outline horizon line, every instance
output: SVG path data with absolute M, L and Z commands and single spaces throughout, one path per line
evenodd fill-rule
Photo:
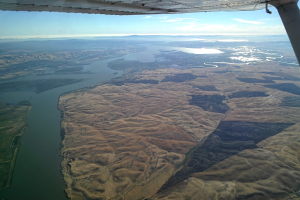
M 67 34 L 61 35 L 39 35 L 25 36 L 27 35 L 19 36 L 0 36 L 0 40 L 16 40 L 37 39 L 62 39 L 83 38 L 87 38 L 106 37 L 119 37 L 140 36 L 282 36 L 286 34 L 250 34 L 242 33 L 244 34 L 233 33 L 215 34 L 211 34 L 191 33 L 154 33 L 156 34 L 150 33 L 126 33 L 124 34 L 85 34 L 65 35 Z

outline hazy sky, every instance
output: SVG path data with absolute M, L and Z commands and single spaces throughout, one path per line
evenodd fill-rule
M 286 34 L 277 12 L 274 8 L 271 8 L 273 14 L 267 14 L 264 10 L 236 12 L 218 12 L 196 13 L 183 14 L 163 15 L 148 15 L 126 16 L 103 15 L 70 13 L 42 12 L 24 12 L 0 11 L 0 38 L 31 37 L 43 37 L 90 36 L 112 34 L 198 34 L 202 35 L 213 34 L 217 35 L 238 34 L 262 35 L 277 34 Z

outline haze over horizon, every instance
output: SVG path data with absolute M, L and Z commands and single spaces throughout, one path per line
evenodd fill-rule
M 146 15 L 124 16 L 111 15 L 89 14 L 46 12 L 4 11 L 0 11 L 0 25 L 2 28 L 0 32 L 0 39 L 15 39 L 38 38 L 59 38 L 113 36 L 144 35 L 282 35 L 286 34 L 278 13 L 274 7 L 270 7 L 272 14 L 270 15 L 265 12 L 265 10 L 228 12 L 208 12 L 179 14 Z

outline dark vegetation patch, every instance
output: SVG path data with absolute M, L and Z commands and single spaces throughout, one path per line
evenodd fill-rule
M 11 178 L 16 157 L 19 145 L 20 136 L 22 133 L 25 126 L 25 120 L 28 109 L 29 111 L 29 106 L 20 104 L 16 105 L 11 105 L 0 103 L 0 162 L 0 189 L 7 187 L 10 185 Z
M 56 67 L 64 65 L 68 65 L 71 63 L 67 61 L 63 61 L 45 60 L 33 60 L 31 61 L 27 61 L 22 63 L 14 64 L 2 69 L 0 69 L 0 74 L 3 74 L 15 72 L 22 70 L 23 71 L 31 71 L 35 69 L 43 67 L 44 68 L 58 68 Z
M 200 107 L 204 110 L 212 112 L 223 113 L 227 112 L 229 109 L 229 107 L 224 103 L 223 102 L 225 99 L 225 97 L 220 95 L 192 95 L 192 97 L 189 101 L 190 106 L 191 105 L 194 105 Z
M 258 97 L 265 97 L 269 95 L 264 92 L 260 91 L 240 91 L 238 92 L 233 93 L 228 97 L 231 98 L 243 98 Z
M 32 90 L 37 93 L 40 93 L 45 91 L 48 90 L 66 85 L 73 84 L 81 81 L 81 79 L 41 79 L 37 80 L 32 80 L 8 82 L 0 83 L 0 91 L 17 91 L 28 90 Z
M 1 72 L 6 73 L 13 72 L 13 71 L 22 69 L 23 70 L 29 70 L 33 68 L 42 67 L 50 67 L 55 66 L 59 64 L 64 64 L 61 62 L 57 62 L 45 60 L 32 60 L 34 61 L 29 61 L 21 63 L 15 64 L 13 64 L 6 68 L 2 70 L 1 71 Z
M 168 182 L 163 186 L 161 190 L 180 182 L 188 178 L 192 173 L 201 172 L 207 169 L 217 163 L 246 149 L 250 149 L 257 148 L 257 143 L 267 138 L 275 135 L 279 133 L 293 124 L 289 123 L 264 123 L 254 122 L 232 121 L 222 121 L 217 128 L 204 142 L 204 143 L 197 146 L 191 151 L 188 153 L 187 157 L 186 162 L 181 170 L 177 172 L 174 176 L 170 178 Z
M 264 76 L 263 78 L 266 80 L 272 80 L 270 81 L 279 80 L 287 80 L 282 77 L 276 76 Z
M 247 83 L 274 83 L 274 81 L 272 80 L 261 79 L 253 78 L 237 78 L 239 81 Z
M 216 87 L 213 85 L 206 85 L 202 86 L 194 86 L 194 88 L 196 88 L 206 91 L 218 91 Z
M 266 87 L 279 90 L 281 91 L 288 92 L 293 94 L 300 95 L 300 87 L 292 83 L 277 83 L 279 84 L 275 84 L 265 85 L 265 87 Z
M 10 166 L 10 162 L 6 163 L 1 163 L 0 166 L 0 178 L 1 176 L 0 183 L 0 189 L 3 188 L 7 187 L 9 185 L 8 181 L 9 183 Z
M 197 76 L 190 73 L 182 73 L 178 74 L 167 76 L 161 81 L 163 82 L 183 82 L 196 79 L 197 77 Z
M 286 98 L 285 96 L 281 103 L 281 106 L 296 107 L 300 107 L 300 97 L 296 96 L 287 96 Z
M 295 81 L 300 81 L 300 78 L 298 77 L 293 76 L 285 74 L 283 76 L 284 80 Z
M 269 80 L 283 80 L 296 81 L 300 81 L 300 77 L 291 76 L 291 75 L 280 72 L 266 72 L 264 73 L 269 74 L 273 76 L 264 76 L 264 79 Z

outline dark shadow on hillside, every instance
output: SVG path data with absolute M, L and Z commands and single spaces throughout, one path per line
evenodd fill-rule
M 197 76 L 190 73 L 180 73 L 182 74 L 177 74 L 169 76 L 167 76 L 161 81 L 164 82 L 183 82 L 196 79 L 197 77 Z
M 200 107 L 204 110 L 212 112 L 223 113 L 227 112 L 229 109 L 229 107 L 224 103 L 222 102 L 225 100 L 225 96 L 217 95 L 192 95 L 192 97 L 189 101 L 190 106 L 191 105 L 194 105 Z
M 288 92 L 293 94 L 300 95 L 300 87 L 292 83 L 278 83 L 280 84 L 275 84 L 265 85 L 265 87 L 266 87 L 279 90 L 281 91 Z
M 239 81 L 247 83 L 274 83 L 274 81 L 272 80 L 261 79 L 253 78 L 237 78 Z
M 202 86 L 194 86 L 194 88 L 200 89 L 206 91 L 218 91 L 218 89 L 213 85 L 206 85 Z
M 299 77 L 291 76 L 291 75 L 280 72 L 263 72 L 266 74 L 273 75 L 271 76 L 264 76 L 264 79 L 271 80 L 283 80 L 296 81 L 300 81 L 300 78 Z
M 192 173 L 201 172 L 207 169 L 217 163 L 246 149 L 252 149 L 257 148 L 257 143 L 267 138 L 275 135 L 279 133 L 293 124 L 289 123 L 264 123 L 254 122 L 232 121 L 222 121 L 214 132 L 205 140 L 203 144 L 200 144 L 193 149 L 187 156 L 186 162 L 181 170 L 179 171 L 172 177 L 169 180 L 161 189 L 162 190 L 167 188 L 184 180 L 188 178 Z
M 288 97 L 284 97 L 284 99 L 282 101 L 281 106 L 296 107 L 300 107 L 300 97 L 296 96 L 286 96 Z

